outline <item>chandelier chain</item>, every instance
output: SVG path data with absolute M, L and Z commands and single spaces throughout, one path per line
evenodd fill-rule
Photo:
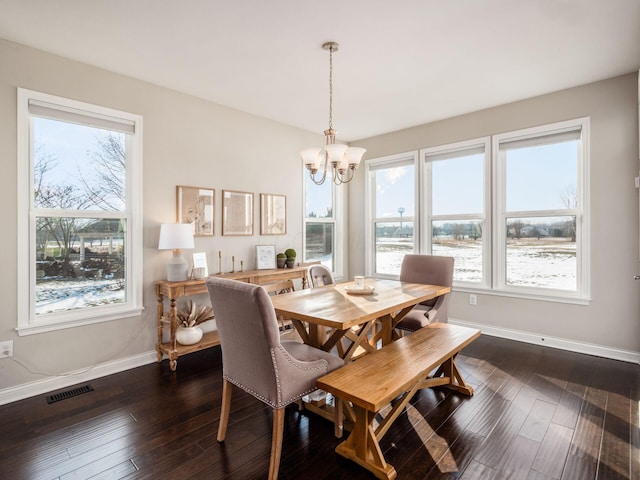
M 333 83 L 332 79 L 333 75 L 333 60 L 332 62 L 334 48 L 330 46 L 329 51 L 329 57 L 330 62 L 329 75 L 329 94 L 330 92 L 329 99 L 329 129 L 333 129 L 332 120 L 332 115 L 333 93 Z

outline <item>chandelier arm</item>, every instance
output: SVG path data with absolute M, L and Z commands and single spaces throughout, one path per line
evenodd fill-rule
M 338 184 L 348 183 L 352 180 L 355 173 L 355 171 L 351 168 L 349 167 L 341 173 L 340 171 L 336 169 L 336 176 L 339 182 Z
M 334 184 L 339 185 L 343 182 L 339 179 L 338 174 L 337 168 L 332 168 L 332 180 Z
M 315 175 L 314 173 L 310 173 L 310 177 L 314 184 L 318 185 L 322 185 L 324 182 L 326 178 L 326 171 L 325 171 L 322 176 L 321 179 L 317 180 L 316 181 Z
M 326 159 L 324 163 L 323 173 L 321 179 L 318 181 L 317 182 L 314 177 L 313 181 L 318 185 L 322 185 L 324 182 L 326 178 L 327 174 L 327 168 L 326 163 L 327 165 Z

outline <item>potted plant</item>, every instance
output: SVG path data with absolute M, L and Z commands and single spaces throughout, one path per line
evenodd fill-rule
M 277 259 L 277 268 L 281 269 L 284 268 L 285 268 L 286 264 L 287 257 L 286 256 L 284 253 L 278 253 L 276 257 Z
M 205 305 L 198 307 L 195 302 L 189 301 L 189 311 L 177 310 L 178 327 L 176 333 L 176 340 L 183 345 L 191 345 L 197 343 L 202 339 L 203 333 L 199 325 L 204 322 L 214 318 L 212 307 Z
M 295 265 L 296 256 L 296 252 L 293 248 L 289 248 L 285 250 L 284 254 L 286 257 L 286 264 L 288 268 L 293 268 Z

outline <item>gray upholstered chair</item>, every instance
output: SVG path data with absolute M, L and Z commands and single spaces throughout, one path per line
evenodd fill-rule
M 326 266 L 319 264 L 313 265 L 309 268 L 309 275 L 311 279 L 311 284 L 313 288 L 326 285 L 330 285 L 335 283 L 331 272 Z
M 454 257 L 408 254 L 403 259 L 401 267 L 400 280 L 407 282 L 447 286 L 451 287 L 453 281 L 454 265 Z M 450 294 L 446 294 L 419 304 L 402 319 L 396 326 L 399 330 L 410 331 L 415 331 L 434 322 L 448 322 L 448 306 Z
M 223 366 L 223 387 L 221 413 L 217 439 L 220 443 L 225 439 L 231 402 L 232 385 L 239 387 L 273 408 L 273 424 L 269 479 L 276 479 L 278 474 L 284 426 L 284 412 L 287 405 L 316 390 L 315 382 L 317 378 L 343 365 L 343 361 L 339 357 L 302 343 L 281 341 L 275 311 L 270 298 L 265 289 L 259 286 L 221 278 L 209 277 L 207 282 L 221 343 Z

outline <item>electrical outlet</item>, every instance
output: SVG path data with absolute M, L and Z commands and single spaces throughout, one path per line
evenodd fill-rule
M 477 295 L 474 294 L 470 294 L 469 297 L 469 304 L 473 306 L 477 306 Z
M 0 358 L 6 358 L 13 357 L 13 340 L 9 341 L 0 342 Z

